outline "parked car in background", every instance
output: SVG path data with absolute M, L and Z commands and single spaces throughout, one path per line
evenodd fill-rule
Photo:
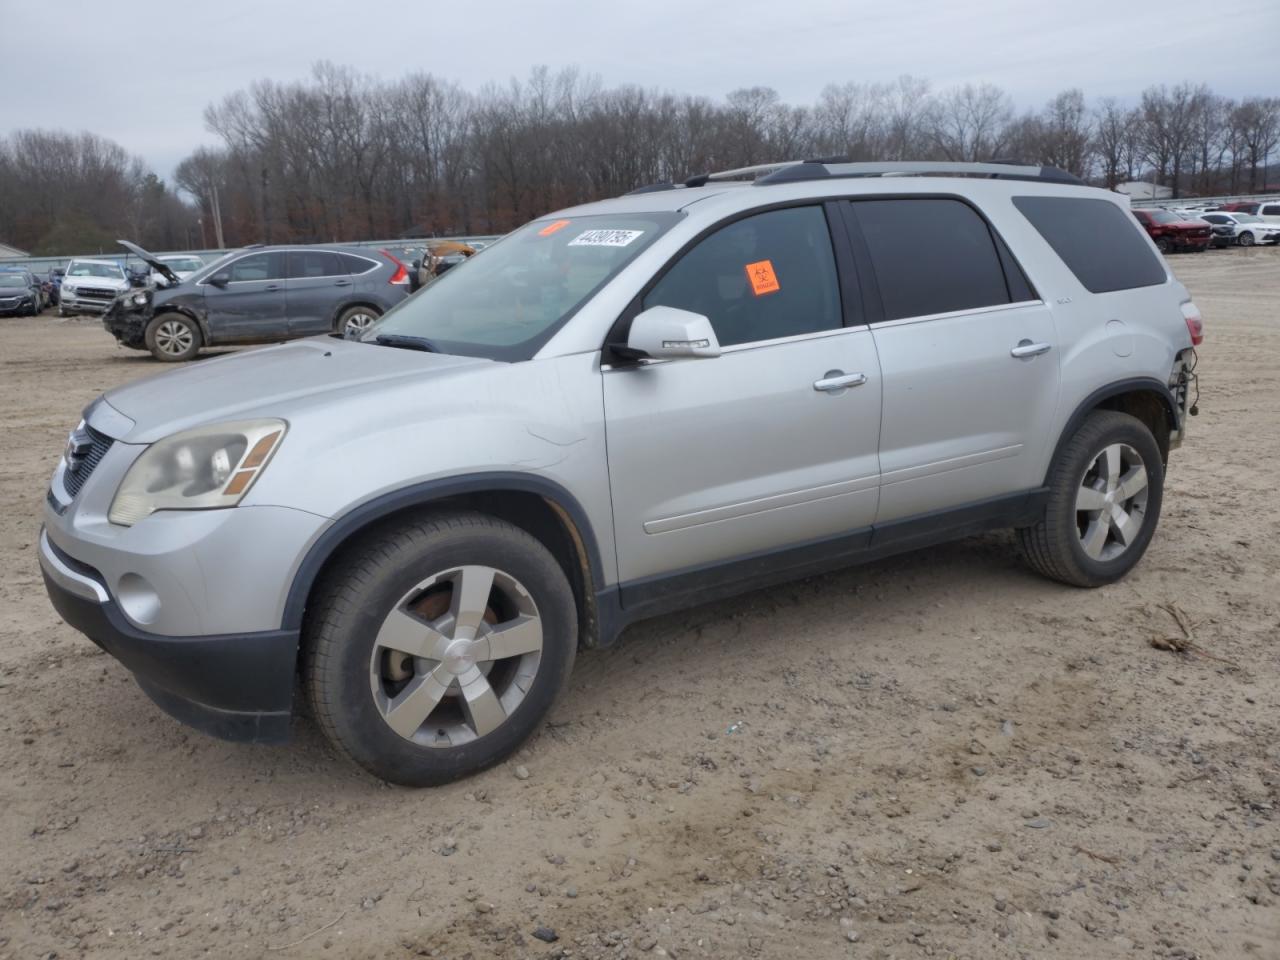
M 51 268 L 48 274 L 51 288 L 51 304 L 57 306 L 60 302 L 60 297 L 61 285 L 65 274 L 65 270 L 61 268 Z
M 410 281 L 410 292 L 416 291 L 451 268 L 464 262 L 477 252 L 476 248 L 469 244 L 456 241 L 428 241 L 420 258 L 414 258 Z
M 1212 225 L 1226 227 L 1232 231 L 1233 242 L 1242 246 L 1252 246 L 1256 244 L 1271 244 L 1280 243 L 1280 223 L 1272 224 L 1255 215 L 1245 213 L 1217 211 L 1204 214 L 1204 219 Z
M 59 307 L 59 316 L 65 316 L 76 313 L 102 313 L 108 308 L 118 295 L 130 289 L 130 280 L 124 268 L 117 261 L 94 259 L 74 259 L 68 265 L 61 285 Z
M 1252 214 L 1256 213 L 1259 203 L 1254 201 L 1233 201 L 1222 205 L 1217 208 L 1219 211 L 1230 212 L 1239 212 Z
M 235 251 L 181 280 L 165 261 L 127 241 L 119 241 L 166 280 L 168 287 L 151 286 L 117 298 L 104 316 L 104 325 L 122 346 L 148 351 L 162 362 L 192 360 L 203 346 L 276 342 L 327 333 L 356 336 L 408 295 L 408 268 L 389 253 L 361 248 L 261 247 Z
M 1276 224 L 1280 224 L 1280 200 L 1272 200 L 1261 203 L 1255 215 L 1260 216 L 1265 222 Z
M 1211 232 L 1209 225 L 1202 220 L 1191 220 L 1165 209 L 1137 209 L 1130 211 L 1163 253 L 1182 251 L 1203 252 L 1210 244 Z
M 21 269 L 0 269 L 0 316 L 10 316 L 21 315 L 36 316 L 43 308 L 44 302 L 40 282 L 30 271 Z
M 168 267 L 170 272 L 176 276 L 179 281 L 186 279 L 203 268 L 205 264 L 200 257 L 192 255 L 175 255 L 163 255 L 156 258 Z M 166 276 L 153 269 L 150 275 L 151 282 L 157 286 L 167 286 L 171 284 Z

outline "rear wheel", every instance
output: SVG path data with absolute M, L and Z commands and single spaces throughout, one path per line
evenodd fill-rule
M 316 720 L 336 747 L 375 776 L 403 785 L 424 786 L 446 782 L 495 764 L 515 750 L 539 725 L 565 686 L 577 648 L 577 615 L 572 591 L 558 563 L 540 542 L 516 527 L 484 514 L 457 512 L 419 518 L 375 534 L 333 566 L 317 586 L 304 629 L 304 679 Z
M 202 337 L 199 327 L 193 319 L 177 313 L 164 313 L 152 319 L 145 332 L 145 345 L 156 359 L 166 362 L 178 362 L 190 360 L 196 356 L 202 343 Z
M 336 324 L 337 330 L 344 338 L 354 339 L 361 334 L 378 319 L 381 313 L 374 308 L 361 305 L 357 305 L 349 308 L 340 315 Z
M 1121 579 L 1142 557 L 1155 531 L 1162 501 L 1163 464 L 1158 444 L 1147 426 L 1130 415 L 1114 411 L 1094 411 L 1060 451 L 1049 475 L 1049 498 L 1044 518 L 1033 526 L 1018 530 L 1020 544 L 1031 566 L 1045 576 L 1076 586 L 1097 587 Z

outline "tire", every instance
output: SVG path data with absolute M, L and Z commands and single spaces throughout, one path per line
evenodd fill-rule
M 375 308 L 362 305 L 358 305 L 347 308 L 339 315 L 335 325 L 335 332 L 341 334 L 344 338 L 351 339 L 360 334 L 380 316 L 382 312 Z
M 1240 234 L 1237 239 L 1237 243 L 1241 246 L 1249 247 L 1254 245 L 1255 241 L 1254 235 L 1250 232 L 1247 231 Z
M 1162 499 L 1164 469 L 1159 446 L 1147 426 L 1129 414 L 1102 410 L 1091 412 L 1056 457 L 1049 475 L 1049 496 L 1044 517 L 1035 525 L 1017 530 L 1020 546 L 1031 567 L 1046 577 L 1079 587 L 1095 587 L 1118 581 L 1134 567 L 1145 552 L 1158 523 Z M 1137 518 L 1136 530 L 1130 528 L 1127 543 L 1123 530 Z M 1083 509 L 1082 503 L 1097 504 L 1099 509 Z M 1138 469 L 1144 482 L 1137 480 Z M 1123 527 L 1117 518 L 1124 516 Z
M 1173 248 L 1171 242 L 1166 238 L 1161 237 L 1156 241 L 1156 245 L 1159 251 L 1163 254 L 1167 254 L 1171 253 Z
M 303 681 L 317 724 L 340 752 L 376 777 L 404 786 L 429 786 L 448 782 L 496 764 L 516 750 L 543 720 L 567 684 L 577 647 L 577 611 L 571 587 L 554 556 L 533 536 L 492 516 L 467 511 L 431 514 L 380 528 L 347 552 L 318 581 L 303 626 Z M 510 654 L 483 659 L 503 636 Z M 478 624 L 473 633 L 453 610 L 456 595 L 463 619 Z M 492 585 L 481 604 L 475 601 L 487 582 Z
M 149 322 L 144 335 L 145 346 L 157 360 L 164 362 L 182 362 L 192 360 L 198 353 L 202 344 L 202 335 L 198 324 L 190 318 L 180 313 L 169 312 L 158 315 Z

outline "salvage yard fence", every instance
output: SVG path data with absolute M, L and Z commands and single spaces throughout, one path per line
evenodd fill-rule
M 305 244 L 319 249 L 332 248 L 362 248 L 384 249 L 406 262 L 422 252 L 428 243 L 439 240 L 486 245 L 500 238 L 495 235 L 479 236 L 463 237 L 354 241 L 345 243 Z M 0 257 L 0 267 L 24 268 L 38 274 L 47 274 L 50 269 L 64 269 L 72 259 L 112 260 L 127 265 L 138 261 L 137 257 L 122 250 L 114 252 L 84 253 L 70 256 L 26 257 Z M 221 249 L 152 251 L 157 257 L 173 255 L 200 257 L 206 264 L 238 248 Z M 280 244 L 275 246 L 303 246 L 303 244 Z

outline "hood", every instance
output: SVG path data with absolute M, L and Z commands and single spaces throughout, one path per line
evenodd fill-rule
M 117 240 L 118 243 L 150 266 L 154 272 L 165 278 L 168 282 L 176 284 L 179 280 L 178 276 L 169 266 L 147 251 L 127 240 Z
M 387 391 L 389 387 L 451 376 L 464 370 L 493 365 L 494 361 L 392 348 L 326 337 L 319 337 L 193 363 L 186 367 L 137 381 L 106 393 L 105 402 L 134 422 L 134 426 L 115 438 L 131 443 L 148 443 L 201 424 L 269 416 L 289 419 L 292 412 L 317 406 L 378 405 L 378 399 L 365 399 L 364 394 Z M 394 408 L 384 413 L 394 418 Z

